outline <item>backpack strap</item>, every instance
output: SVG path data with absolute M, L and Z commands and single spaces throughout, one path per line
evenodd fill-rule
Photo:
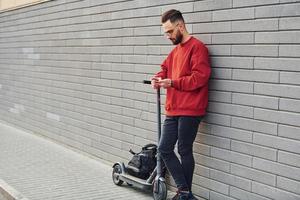
M 157 148 L 157 145 L 155 144 L 150 144 L 152 143 L 148 144 L 143 147 L 142 146 L 142 150 L 152 150 Z

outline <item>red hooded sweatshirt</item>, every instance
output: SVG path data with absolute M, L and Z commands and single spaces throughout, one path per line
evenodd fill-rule
M 156 74 L 157 77 L 161 77 L 162 79 L 169 78 L 171 79 L 173 83 L 172 87 L 167 88 L 167 96 L 165 106 L 167 116 L 201 116 L 205 115 L 208 102 L 208 81 L 210 76 L 211 70 L 210 68 L 208 51 L 204 44 L 192 36 L 189 40 L 182 44 L 178 44 L 170 53 L 161 65 L 161 71 Z

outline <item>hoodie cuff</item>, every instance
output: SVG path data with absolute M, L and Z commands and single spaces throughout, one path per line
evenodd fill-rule
M 179 89 L 179 81 L 177 80 L 172 80 L 172 87 L 176 89 Z

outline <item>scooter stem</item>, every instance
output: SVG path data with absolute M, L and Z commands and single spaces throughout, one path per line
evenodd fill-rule
M 157 88 L 157 124 L 158 140 L 158 146 L 160 141 L 161 135 L 161 101 L 160 92 L 160 88 Z M 161 163 L 161 158 L 160 153 L 158 148 L 157 150 L 157 177 L 160 177 L 162 172 Z

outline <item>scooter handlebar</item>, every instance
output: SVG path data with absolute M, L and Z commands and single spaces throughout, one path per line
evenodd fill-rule
M 143 83 L 146 84 L 151 84 L 151 81 L 149 80 L 143 80 Z

